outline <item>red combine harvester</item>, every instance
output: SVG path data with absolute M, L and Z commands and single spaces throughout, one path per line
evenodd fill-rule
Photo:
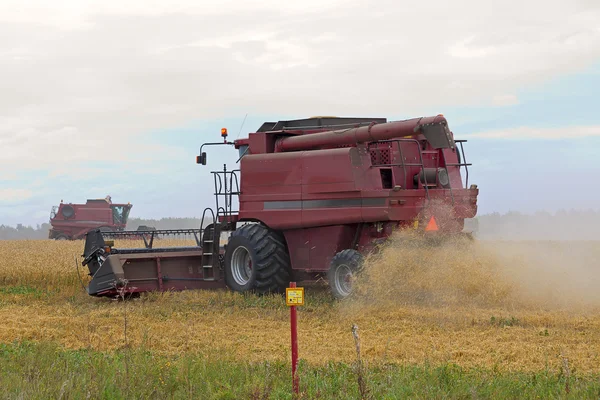
M 88 199 L 85 204 L 65 204 L 61 201 L 60 205 L 52 207 L 50 218 L 50 223 L 52 227 L 49 231 L 49 239 L 62 240 L 73 240 L 85 238 L 86 233 L 92 230 L 99 229 L 102 231 L 124 231 L 132 204 L 113 204 L 109 195 L 104 199 Z
M 204 210 L 201 229 L 194 231 L 197 246 L 164 248 L 153 248 L 151 240 L 144 248 L 116 248 L 106 237 L 118 238 L 132 233 L 126 232 L 104 233 L 99 230 L 88 233 L 83 257 L 92 279 L 86 291 L 92 296 L 115 296 L 119 293 L 219 288 L 262 293 L 283 291 L 289 281 L 313 281 L 325 276 L 335 297 L 344 298 L 351 294 L 351 279 L 361 267 L 363 256 L 388 238 L 395 229 L 409 228 L 433 238 L 463 235 L 464 219 L 476 216 L 478 189 L 476 185 L 468 186 L 468 172 L 463 149 L 463 140 L 455 140 L 444 116 L 437 116 L 391 122 L 378 118 L 346 118 L 320 117 L 264 124 L 247 138 L 228 143 L 226 129 L 222 129 L 223 143 L 204 143 L 197 158 L 197 164 L 206 165 L 206 153 L 201 150 L 207 145 L 233 145 L 240 152 L 239 169 L 214 171 L 216 214 L 210 207 Z M 466 180 L 464 185 L 460 168 L 465 166 Z M 205 216 L 211 216 L 210 224 L 204 228 Z M 234 210 L 234 200 L 238 200 L 239 210 Z M 156 231 L 168 235 L 171 231 Z

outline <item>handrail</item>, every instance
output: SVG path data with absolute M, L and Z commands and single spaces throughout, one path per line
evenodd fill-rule
M 463 143 L 467 142 L 467 140 L 463 139 L 461 140 L 455 140 L 455 142 L 460 144 L 460 150 L 462 154 L 461 159 L 462 162 L 456 163 L 449 163 L 446 165 L 451 166 L 458 166 L 460 171 L 460 167 L 465 167 L 466 175 L 465 189 L 469 187 L 468 183 L 469 179 L 469 173 L 468 166 L 472 166 L 474 164 L 470 163 L 467 163 L 466 160 L 466 156 L 465 156 Z
M 453 206 L 455 205 L 455 201 L 453 193 L 453 189 L 452 186 L 448 169 L 448 164 L 446 163 L 446 159 L 444 151 L 441 151 L 442 156 L 444 164 L 444 168 L 448 177 L 448 183 L 450 191 L 452 204 Z M 460 175 L 460 170 L 459 173 Z
M 240 191 L 239 179 L 237 173 L 242 171 L 238 169 L 228 171 L 225 164 L 222 171 L 213 171 L 212 173 L 214 177 L 214 191 L 217 215 L 217 218 L 222 215 L 224 217 L 229 217 L 234 214 L 233 205 L 233 199 L 234 195 L 239 197 Z M 224 199 L 225 204 L 221 206 L 219 199 L 222 195 Z

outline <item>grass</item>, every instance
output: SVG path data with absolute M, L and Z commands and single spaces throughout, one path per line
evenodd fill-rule
M 12 398 L 44 399 L 48 398 L 145 399 L 190 399 L 194 398 L 229 399 L 291 399 L 290 365 L 285 362 L 249 362 L 245 360 L 216 359 L 197 354 L 187 353 L 175 356 L 162 356 L 140 349 L 131 350 L 126 356 L 118 352 L 99 352 L 91 350 L 66 350 L 51 344 L 38 344 L 25 342 L 0 345 L 0 397 Z M 568 376 L 563 373 L 546 370 L 531 373 L 519 372 L 499 373 L 489 369 L 475 368 L 465 369 L 453 364 L 429 365 L 406 365 L 380 364 L 369 367 L 365 373 L 370 398 L 380 399 L 429 398 L 564 398 L 567 393 L 574 398 L 597 398 L 600 394 L 600 382 L 596 374 Z M 309 399 L 361 399 L 355 368 L 351 364 L 330 362 L 320 366 L 301 363 L 299 369 L 301 397 Z
M 404 245 L 391 246 L 371 260 L 359 283 L 357 298 L 338 303 L 320 286 L 307 286 L 307 305 L 299 309 L 299 339 L 301 384 L 307 398 L 360 398 L 355 364 L 357 356 L 351 327 L 358 324 L 366 387 L 373 398 L 555 398 L 569 394 L 577 398 L 599 397 L 598 365 L 600 352 L 600 326 L 598 286 L 600 273 L 593 268 L 600 254 L 598 244 L 524 243 L 482 243 L 475 246 L 453 245 L 432 250 Z M 225 291 L 150 293 L 135 301 L 121 302 L 89 297 L 82 288 L 88 278 L 78 273 L 74 259 L 82 253 L 83 242 L 23 241 L 0 241 L 0 350 L 0 396 L 4 398 L 156 398 L 291 398 L 289 312 L 282 297 L 245 295 Z

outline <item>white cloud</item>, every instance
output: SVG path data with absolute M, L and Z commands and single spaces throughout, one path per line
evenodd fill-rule
M 519 104 L 518 96 L 509 94 L 507 95 L 498 95 L 493 97 L 492 100 L 492 104 L 496 106 L 510 106 Z
M 552 128 L 542 128 L 522 126 L 520 127 L 495 130 L 464 134 L 465 138 L 487 138 L 494 139 L 501 138 L 522 140 L 535 139 L 544 139 L 546 140 L 590 137 L 600 137 L 600 126 L 575 126 Z
M 18 188 L 0 188 L 0 204 L 8 204 L 20 202 L 28 199 L 32 197 L 33 193 L 31 190 Z
M 167 3 L 132 1 L 125 6 L 120 2 L 65 1 L 47 8 L 41 0 L 22 5 L 14 0 L 0 4 L 0 13 L 5 21 L 22 22 L 4 27 L 3 49 L 2 84 L 15 94 L 1 103 L 8 108 L 6 112 L 28 121 L 43 119 L 43 125 L 74 126 L 86 133 L 91 125 L 104 134 L 118 130 L 126 134 L 172 125 L 191 119 L 221 117 L 234 109 L 257 113 L 312 115 L 316 113 L 335 114 L 405 114 L 437 113 L 444 105 L 476 104 L 504 93 L 513 93 L 532 83 L 540 82 L 561 73 L 577 71 L 600 57 L 600 34 L 596 23 L 600 14 L 595 3 L 575 2 L 507 1 L 494 5 L 468 0 L 449 3 L 442 0 L 421 2 L 408 8 L 393 0 L 381 1 L 375 9 L 367 1 L 252 2 L 237 0 L 215 3 L 202 3 L 180 0 Z M 73 26 L 76 30 L 58 30 Z
M 14 181 L 20 179 L 20 175 L 15 171 L 8 171 L 4 170 L 3 169 L 2 174 L 0 177 L 0 182 Z

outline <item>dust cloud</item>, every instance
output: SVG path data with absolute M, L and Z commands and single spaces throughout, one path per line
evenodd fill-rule
M 355 283 L 355 293 L 352 300 L 357 304 L 402 306 L 400 305 L 446 306 L 551 310 L 565 309 L 570 311 L 600 307 L 600 242 L 590 241 L 545 241 L 471 240 L 460 238 L 452 239 L 436 245 L 427 244 L 412 232 L 399 232 L 390 238 L 389 243 L 376 254 L 367 256 L 364 269 Z

